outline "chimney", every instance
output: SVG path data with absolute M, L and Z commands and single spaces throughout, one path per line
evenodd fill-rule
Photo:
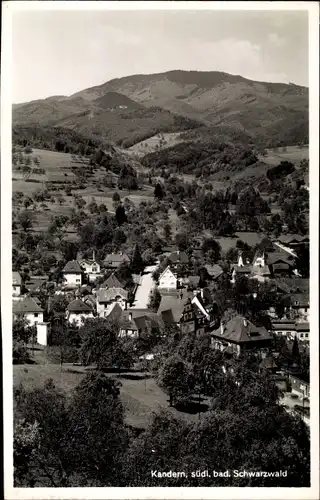
M 224 333 L 225 327 L 223 322 L 221 320 L 220 329 L 220 334 L 223 335 Z
M 178 248 L 177 252 L 177 256 L 181 255 L 180 254 L 180 250 Z
M 202 287 L 200 290 L 200 294 L 202 299 L 204 298 L 204 291 Z
M 93 261 L 95 261 L 95 250 L 93 250 Z
M 244 317 L 243 322 L 244 326 L 247 327 L 247 321 Z
M 132 321 L 132 314 L 130 311 L 129 316 L 129 321 Z

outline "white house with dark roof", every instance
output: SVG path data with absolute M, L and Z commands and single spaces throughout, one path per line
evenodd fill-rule
M 21 294 L 22 279 L 20 273 L 14 271 L 12 274 L 12 296 L 15 297 L 19 297 Z
M 33 298 L 29 297 L 25 297 L 18 300 L 13 300 L 12 311 L 13 309 L 13 318 L 16 319 L 22 317 L 28 322 L 28 326 L 34 326 L 39 323 L 43 323 L 43 310 L 36 302 Z
M 66 318 L 69 324 L 74 324 L 79 327 L 83 325 L 85 319 L 92 318 L 94 317 L 92 307 L 88 304 L 79 299 L 76 299 L 68 304 L 66 315 Z
M 62 272 L 64 280 L 64 283 L 65 287 L 72 288 L 80 287 L 82 285 L 82 281 L 83 271 L 81 268 L 80 264 L 75 260 L 67 262 Z
M 172 271 L 168 265 L 167 267 L 161 274 L 159 278 L 159 289 L 174 290 L 176 290 L 178 286 L 178 281 L 176 276 Z

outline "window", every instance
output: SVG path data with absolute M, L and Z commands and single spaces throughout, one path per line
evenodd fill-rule
M 304 334 L 302 332 L 300 335 L 301 339 L 303 339 L 304 338 Z
M 92 266 L 92 272 L 97 272 L 97 267 L 96 266 Z
M 304 309 L 305 314 L 306 313 L 308 312 L 308 308 L 306 306 Z
M 309 338 L 309 334 L 307 333 L 305 333 L 305 338 L 308 339 Z
M 76 283 L 80 283 L 81 280 L 80 279 L 76 279 Z
M 38 313 L 34 313 L 34 317 L 37 318 L 38 317 Z

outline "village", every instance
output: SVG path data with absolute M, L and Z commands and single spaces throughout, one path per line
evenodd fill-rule
M 81 329 L 87 320 L 105 319 L 117 325 L 119 338 L 141 339 L 150 332 L 157 332 L 173 327 L 179 329 L 181 337 L 206 336 L 208 340 L 208 349 L 217 349 L 224 353 L 227 359 L 248 352 L 254 352 L 260 358 L 260 369 L 272 374 L 286 393 L 284 400 L 287 411 L 297 413 L 309 425 L 310 382 L 301 371 L 299 364 L 299 351 L 309 353 L 309 279 L 301 277 L 295 267 L 296 250 L 300 247 L 309 245 L 308 237 L 286 235 L 271 243 L 264 249 L 257 249 L 251 261 L 243 250 L 238 250 L 238 259 L 226 269 L 217 264 L 206 264 L 200 275 L 191 275 L 193 257 L 199 257 L 200 250 L 180 251 L 173 246 L 165 248 L 153 265 L 146 266 L 139 274 L 133 274 L 129 284 L 123 277 L 124 271 L 130 269 L 130 258 L 124 252 L 107 254 L 103 261 L 97 261 L 94 249 L 91 258 L 79 258 L 65 264 L 58 282 L 48 281 L 48 276 L 31 276 L 29 281 L 23 283 L 19 272 L 13 272 L 12 295 L 14 320 L 24 320 L 34 333 L 32 342 L 41 346 L 50 346 L 52 342 L 52 329 L 61 328 L 61 321 L 71 328 Z M 232 314 L 229 321 L 224 321 L 225 311 L 215 298 L 229 286 L 234 288 L 239 281 L 246 280 L 254 284 L 254 293 L 242 297 L 246 301 L 259 302 L 260 288 L 267 285 L 284 306 L 279 308 L 274 302 L 264 312 L 268 320 L 266 326 L 256 326 L 246 315 L 246 306 L 241 314 Z M 153 361 L 157 353 L 153 350 L 142 355 L 139 359 Z M 65 310 L 55 305 L 62 297 Z M 289 356 L 281 355 L 283 348 Z

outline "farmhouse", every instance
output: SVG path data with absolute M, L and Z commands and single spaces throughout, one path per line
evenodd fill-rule
M 67 307 L 66 318 L 69 324 L 74 324 L 79 327 L 83 325 L 84 320 L 88 318 L 93 318 L 93 311 L 92 307 L 88 304 L 79 299 L 74 299 Z
M 19 297 L 21 294 L 22 279 L 20 273 L 18 272 L 13 272 L 12 275 L 12 296 L 15 297 Z
M 123 311 L 123 313 L 120 322 L 120 330 L 119 335 L 122 337 L 128 337 L 139 338 L 147 333 L 154 333 L 158 332 L 160 327 L 164 325 L 160 317 L 155 313 L 149 311 L 143 314 L 138 311 Z
M 13 300 L 13 304 L 12 308 L 13 312 L 13 318 L 16 319 L 19 317 L 23 317 L 27 321 L 29 326 L 34 326 L 39 323 L 43 323 L 43 310 L 36 302 L 33 298 L 29 297 L 25 297 L 18 300 Z
M 194 294 L 192 299 L 188 299 L 184 307 L 182 316 L 180 320 L 180 329 L 182 334 L 194 334 L 201 335 L 208 331 L 210 327 L 214 326 L 213 323 L 214 318 L 212 312 L 209 307 L 205 305 L 203 290 L 200 291 L 202 292 Z
M 67 262 L 62 272 L 64 280 L 64 283 L 67 288 L 73 288 L 80 287 L 82 283 L 83 270 L 81 268 L 78 262 L 74 260 Z
M 271 346 L 272 338 L 264 327 L 258 327 L 245 318 L 240 316 L 236 316 L 225 325 L 221 323 L 220 327 L 211 333 L 212 339 L 212 343 L 215 348 L 223 351 L 228 350 L 227 352 L 239 354 L 244 351 L 254 348 L 259 348 L 259 349 Z

